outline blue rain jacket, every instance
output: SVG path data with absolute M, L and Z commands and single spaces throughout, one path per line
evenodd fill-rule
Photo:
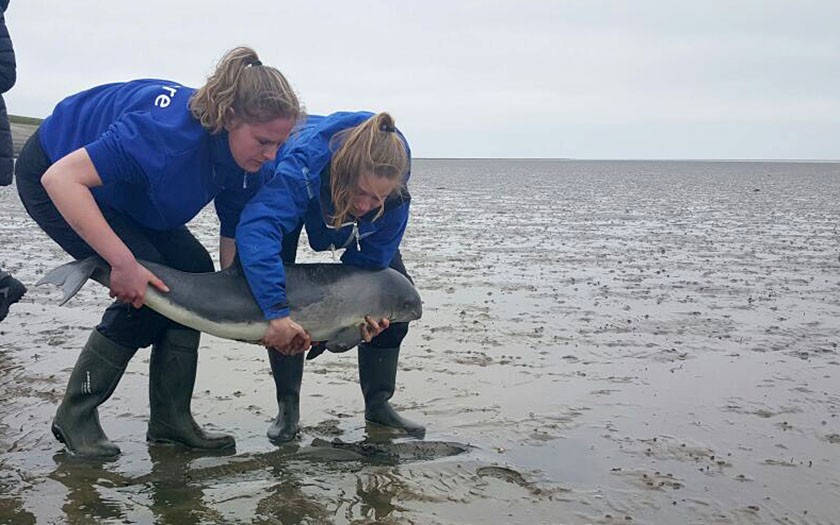
M 368 112 L 342 112 L 324 116 L 310 116 L 281 148 L 276 158 L 273 178 L 266 183 L 244 209 L 236 233 L 237 252 L 250 287 L 267 320 L 289 316 L 285 287 L 285 274 L 280 254 L 283 238 L 303 223 L 311 246 L 314 250 L 345 249 L 341 257 L 342 263 L 377 269 L 388 267 L 398 249 L 408 222 L 410 198 L 407 188 L 408 172 L 400 193 L 387 197 L 384 215 L 375 220 L 376 210 L 338 229 L 331 228 L 329 219 L 334 210 L 330 195 L 329 168 L 333 152 L 338 146 L 330 141 L 338 132 L 359 125 L 374 115 Z M 409 154 L 410 150 L 404 137 L 400 134 Z

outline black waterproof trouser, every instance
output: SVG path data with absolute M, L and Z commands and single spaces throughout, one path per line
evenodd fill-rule
M 214 265 L 208 252 L 185 226 L 166 231 L 160 231 L 144 228 L 128 217 L 116 211 L 100 205 L 100 209 L 109 225 L 137 259 L 163 264 L 185 272 L 198 273 L 214 271 Z M 41 177 L 52 164 L 42 148 L 38 130 L 28 140 L 22 149 L 16 165 L 15 173 L 19 195 L 26 210 L 44 232 L 74 258 L 83 259 L 97 254 L 67 223 L 56 208 L 41 183 Z M 107 308 L 97 329 L 108 339 L 125 347 L 134 348 L 146 347 L 158 341 L 166 330 L 181 326 L 146 307 L 135 309 L 129 304 L 116 302 Z

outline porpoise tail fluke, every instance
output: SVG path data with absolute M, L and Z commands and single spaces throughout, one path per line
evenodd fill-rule
M 73 261 L 60 266 L 50 271 L 36 283 L 36 287 L 45 284 L 52 284 L 61 288 L 64 293 L 64 296 L 58 305 L 62 306 L 66 303 L 78 292 L 88 279 L 98 280 L 96 273 L 100 274 L 109 267 L 103 260 L 98 257 L 90 257 L 85 259 Z

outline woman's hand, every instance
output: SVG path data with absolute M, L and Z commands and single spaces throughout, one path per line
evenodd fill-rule
M 262 343 L 268 348 L 274 349 L 284 355 L 294 355 L 302 353 L 309 349 L 311 345 L 311 340 L 309 334 L 298 324 L 289 317 L 285 317 L 271 320 L 263 338 Z
M 361 327 L 361 334 L 364 341 L 368 343 L 375 337 L 390 327 L 390 320 L 384 318 L 377 322 L 370 316 L 365 316 L 365 323 Z
M 110 296 L 122 302 L 129 303 L 135 308 L 139 308 L 143 306 L 148 283 L 163 292 L 168 292 L 169 288 L 155 275 L 136 261 L 132 260 L 123 265 L 112 267 L 110 277 Z

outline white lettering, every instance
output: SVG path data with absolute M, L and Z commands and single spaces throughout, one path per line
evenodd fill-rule
M 160 94 L 155 100 L 155 106 L 162 107 L 160 108 L 165 108 L 169 106 L 171 102 L 171 98 L 166 95 Z
M 163 86 L 162 89 L 169 94 L 164 94 L 158 95 L 155 99 L 154 105 L 161 108 L 165 108 L 169 106 L 177 91 L 177 88 L 172 86 Z

